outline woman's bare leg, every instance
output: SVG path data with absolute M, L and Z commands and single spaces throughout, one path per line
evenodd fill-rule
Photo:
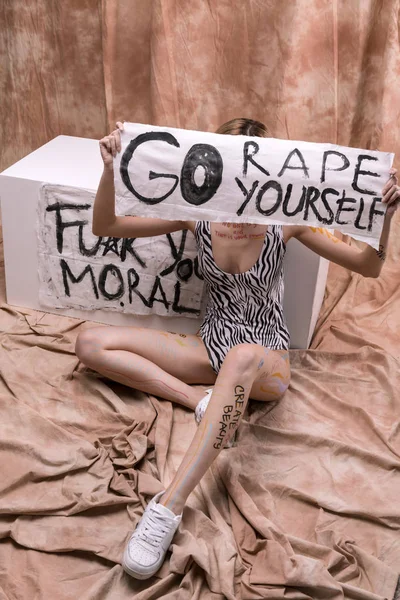
M 186 406 L 194 410 L 198 402 L 204 395 L 204 391 L 187 385 L 192 383 L 213 384 L 217 377 L 210 365 L 208 355 L 201 338 L 195 335 L 176 334 L 149 329 L 133 327 L 100 327 L 89 328 L 79 334 L 76 345 L 76 354 L 83 363 L 109 378 L 134 388 Z
M 191 444 L 174 478 L 161 498 L 160 503 L 168 508 L 176 514 L 180 514 L 188 497 L 237 428 L 244 413 L 249 396 L 259 400 L 275 400 L 282 396 L 289 384 L 290 372 L 289 362 L 285 358 L 285 353 L 266 349 L 252 344 L 243 344 L 233 348 L 228 352 L 217 378 L 210 402 Z

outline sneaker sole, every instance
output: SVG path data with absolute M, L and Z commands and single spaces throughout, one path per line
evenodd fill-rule
M 136 579 L 143 580 L 148 579 L 154 576 L 161 567 L 158 567 L 156 572 L 150 574 L 146 573 L 139 573 L 130 569 L 126 564 L 122 563 L 122 567 L 124 571 L 132 577 Z

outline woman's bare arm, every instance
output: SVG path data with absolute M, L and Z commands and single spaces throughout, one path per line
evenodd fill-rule
M 303 226 L 285 226 L 285 239 L 295 237 L 306 246 L 321 256 L 346 268 L 367 277 L 377 278 L 381 271 L 386 255 L 388 244 L 391 220 L 399 204 L 400 189 L 397 184 L 396 169 L 392 169 L 390 178 L 383 190 L 383 203 L 387 204 L 387 208 L 384 223 L 379 242 L 379 250 L 376 250 L 368 245 L 361 251 L 344 243 L 336 237 L 328 229 Z
M 303 226 L 290 226 L 290 237 L 294 237 L 306 246 L 321 256 L 349 270 L 359 273 L 365 277 L 371 277 L 375 278 L 379 276 L 385 258 L 385 254 L 388 243 L 390 225 L 390 221 L 385 221 L 380 240 L 380 249 L 378 251 L 367 245 L 364 250 L 360 250 L 343 242 L 330 231 L 324 228 L 319 228 Z
M 104 165 L 104 169 L 96 195 L 93 211 L 92 231 L 94 235 L 125 238 L 136 237 L 151 237 L 185 229 L 193 231 L 194 223 L 187 221 L 170 221 L 161 219 L 130 216 L 115 216 L 115 195 L 113 165 L 113 158 L 121 149 L 121 142 L 120 133 L 123 129 L 123 123 L 117 122 L 117 128 L 109 135 L 100 140 L 100 150 Z
M 150 237 L 164 234 L 185 229 L 193 229 L 191 222 L 185 221 L 170 221 L 161 219 L 130 216 L 115 216 L 115 194 L 113 174 L 111 170 L 105 168 L 99 186 L 94 204 L 92 230 L 93 234 L 99 236 L 106 236 L 123 238 Z

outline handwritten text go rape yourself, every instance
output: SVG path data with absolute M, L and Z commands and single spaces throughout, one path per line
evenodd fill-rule
M 241 216 L 253 199 L 256 212 L 266 217 L 279 214 L 291 218 L 300 214 L 305 222 L 312 220 L 326 226 L 351 224 L 356 230 L 371 232 L 376 217 L 384 215 L 384 210 L 378 209 L 382 199 L 376 190 L 371 189 L 361 178 L 381 178 L 380 174 L 368 169 L 368 165 L 379 160 L 374 154 L 359 153 L 354 167 L 344 152 L 333 150 L 325 150 L 321 157 L 321 165 L 318 187 L 314 185 L 303 185 L 283 184 L 282 177 L 288 172 L 300 171 L 303 180 L 309 179 L 310 168 L 302 151 L 296 147 L 289 152 L 275 178 L 270 178 L 270 172 L 257 155 L 260 149 L 258 142 L 251 140 L 243 143 L 242 176 L 233 178 L 244 198 L 236 209 L 236 215 Z M 137 189 L 131 179 L 130 171 L 134 154 L 139 147 L 148 142 L 160 142 L 179 148 L 180 144 L 174 135 L 165 131 L 153 131 L 139 135 L 130 141 L 121 158 L 120 169 L 121 179 L 128 190 L 143 203 L 149 205 L 160 204 L 172 195 L 179 184 L 181 196 L 186 203 L 195 207 L 206 204 L 216 195 L 221 185 L 224 166 L 221 154 L 217 148 L 210 144 L 203 143 L 195 144 L 189 149 L 183 161 L 180 176 L 172 173 L 159 173 L 149 170 L 149 180 L 162 179 L 173 182 L 171 187 L 158 196 L 147 195 Z M 327 186 L 326 179 L 329 172 L 341 172 L 349 169 L 353 171 L 351 185 L 355 197 L 349 196 L 345 189 L 341 191 L 331 185 Z M 247 182 L 249 164 L 257 169 L 258 177 L 250 186 Z M 200 170 L 204 176 L 202 182 L 198 183 L 196 174 Z M 370 204 L 365 201 L 365 196 L 370 196 Z

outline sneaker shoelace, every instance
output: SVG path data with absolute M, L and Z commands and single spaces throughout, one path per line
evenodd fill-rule
M 149 509 L 152 511 L 146 515 L 146 521 L 141 528 L 135 532 L 132 541 L 139 541 L 145 542 L 154 547 L 158 547 L 160 544 L 164 536 L 169 530 L 169 526 L 174 519 L 170 519 L 166 516 L 159 515 L 154 509 Z

